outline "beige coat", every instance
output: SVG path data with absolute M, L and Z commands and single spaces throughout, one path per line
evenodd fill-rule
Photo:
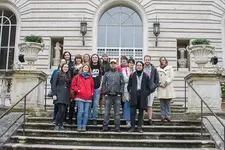
M 175 98 L 175 94 L 173 84 L 173 79 L 174 77 L 173 70 L 172 66 L 167 66 L 163 69 L 159 67 L 157 69 L 159 76 L 159 83 L 161 84 L 165 84 L 167 85 L 166 88 L 163 88 L 159 86 L 157 90 L 157 98 L 160 99 L 170 99 Z

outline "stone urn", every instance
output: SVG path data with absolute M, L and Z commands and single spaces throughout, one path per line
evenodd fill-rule
M 194 55 L 195 62 L 198 66 L 198 71 L 196 72 L 205 72 L 204 68 L 205 64 L 206 64 L 210 61 L 210 57 L 209 56 L 214 54 L 215 49 L 216 48 L 209 45 L 201 44 L 200 45 L 196 45 L 188 46 L 187 49 L 189 53 Z
M 43 50 L 44 45 L 43 43 L 29 42 L 23 42 L 25 43 L 20 43 L 19 46 L 20 51 L 24 54 L 24 58 L 26 62 L 27 60 L 29 68 L 30 69 L 35 69 L 33 65 L 36 60 L 37 62 L 38 57 L 38 53 Z

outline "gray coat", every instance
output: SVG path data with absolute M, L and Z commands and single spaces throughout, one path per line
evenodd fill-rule
M 106 72 L 104 76 L 102 84 L 103 94 L 105 95 L 111 93 L 119 94 L 123 94 L 124 90 L 124 86 L 125 84 L 124 79 L 122 73 L 120 73 L 117 71 L 114 72 L 110 71 L 108 72 Z
M 54 100 L 53 104 L 57 104 L 59 103 L 69 105 L 70 95 L 70 83 L 71 81 L 69 77 L 67 76 L 69 75 L 64 76 L 60 76 L 60 72 L 56 72 L 58 73 L 55 73 L 53 78 L 53 82 L 52 89 L 53 87 L 52 94 L 57 96 L 57 100 Z

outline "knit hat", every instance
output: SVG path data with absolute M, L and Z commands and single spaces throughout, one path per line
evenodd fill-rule
M 137 64 L 142 64 L 143 68 L 144 67 L 144 63 L 141 61 L 137 61 L 136 64 L 137 67 Z
M 103 57 L 107 57 L 109 56 L 105 53 L 101 56 Z

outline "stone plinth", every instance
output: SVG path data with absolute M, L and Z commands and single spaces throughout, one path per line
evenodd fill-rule
M 33 70 L 32 71 L 26 70 L 22 70 L 20 71 L 15 71 L 13 74 L 12 84 L 11 99 L 11 103 L 12 105 L 16 103 L 19 100 L 33 88 L 40 82 L 43 81 L 45 81 L 48 76 L 47 74 L 41 71 Z M 45 82 L 42 82 L 38 87 L 27 96 L 27 108 L 30 109 L 43 109 L 44 105 L 44 96 L 45 86 Z M 20 102 L 17 108 L 23 108 L 23 102 Z
M 220 85 L 220 78 L 218 75 L 209 73 L 191 73 L 185 77 L 187 80 L 193 87 L 203 99 L 209 106 L 214 112 L 221 112 L 221 101 L 220 92 L 221 94 Z M 188 112 L 191 113 L 201 113 L 201 101 L 193 90 L 188 86 Z M 209 112 L 208 108 L 203 104 L 203 112 Z

